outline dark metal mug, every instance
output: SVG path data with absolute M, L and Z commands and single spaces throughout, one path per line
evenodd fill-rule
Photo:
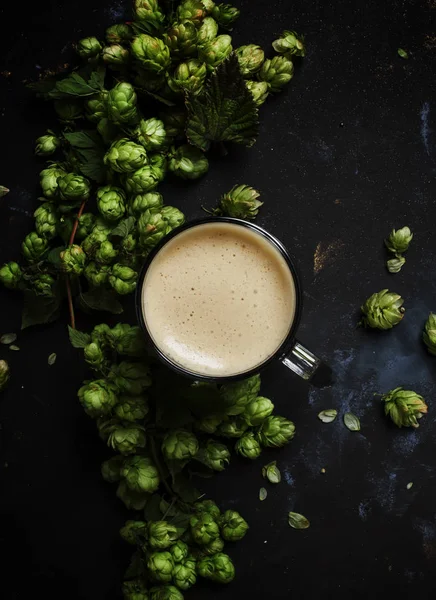
M 175 229 L 161 240 L 147 257 L 139 276 L 135 299 L 137 318 L 145 334 L 157 355 L 165 364 L 178 373 L 197 380 L 215 381 L 223 383 L 249 377 L 259 372 L 273 361 L 278 360 L 302 378 L 307 380 L 311 379 L 321 364 L 321 360 L 296 340 L 295 336 L 300 320 L 302 309 L 302 296 L 300 280 L 294 263 L 289 253 L 283 244 L 275 237 L 257 225 L 243 220 L 225 217 L 208 217 L 208 218 L 191 221 Z M 253 369 L 235 375 L 222 377 L 196 374 L 174 362 L 163 353 L 152 338 L 148 330 L 144 317 L 142 306 L 142 292 L 144 279 L 149 267 L 160 250 L 172 239 L 182 232 L 188 229 L 214 222 L 225 222 L 239 225 L 254 231 L 268 241 L 283 257 L 291 273 L 295 285 L 296 299 L 295 315 L 289 331 L 285 339 L 275 353 Z

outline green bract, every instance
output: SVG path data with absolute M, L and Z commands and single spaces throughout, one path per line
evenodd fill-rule
M 361 307 L 362 315 L 362 325 L 385 330 L 390 329 L 401 321 L 406 310 L 402 307 L 404 300 L 397 294 L 393 293 L 386 289 L 371 295 Z
M 138 194 L 144 194 L 151 191 L 156 188 L 160 180 L 160 178 L 150 165 L 146 165 L 132 173 L 125 175 L 124 182 L 124 186 L 128 193 L 133 195 Z
M 247 80 L 246 85 L 252 95 L 254 101 L 257 106 L 261 106 L 266 100 L 268 96 L 269 90 L 269 84 L 265 82 L 260 82 Z
M 160 73 L 167 70 L 171 61 L 169 48 L 161 39 L 145 34 L 140 34 L 135 37 L 131 43 L 131 48 L 133 56 L 143 68 L 156 73 Z
M 250 76 L 259 70 L 264 61 L 264 52 L 260 46 L 253 44 L 242 46 L 236 49 L 235 52 L 238 59 L 241 72 L 245 77 Z
M 40 137 L 36 140 L 36 144 L 35 153 L 40 156 L 49 156 L 55 152 L 60 145 L 60 140 L 51 132 L 49 132 L 45 135 Z
M 234 579 L 235 571 L 231 558 L 226 554 L 222 553 L 218 553 L 212 556 L 203 557 L 197 564 L 197 570 L 199 575 L 212 580 L 218 583 L 229 583 Z
M 423 340 L 428 350 L 431 354 L 436 355 L 436 315 L 431 312 L 425 324 L 423 335 Z
M 188 144 L 186 144 L 179 147 L 171 156 L 168 167 L 171 172 L 184 179 L 196 179 L 207 173 L 209 166 L 208 160 L 203 152 L 199 149 Z
M 86 263 L 86 254 L 80 246 L 76 245 L 71 245 L 65 250 L 60 253 L 60 257 L 61 267 L 64 272 L 76 275 L 80 275 L 83 271 Z
M 152 152 L 157 151 L 163 148 L 167 145 L 167 139 L 164 124 L 161 120 L 154 118 L 145 120 L 141 119 L 136 130 L 136 136 L 140 144 L 148 151 Z
M 395 254 L 401 254 L 407 251 L 413 236 L 409 227 L 404 227 L 398 230 L 393 229 L 389 237 L 385 240 L 385 244 L 389 251 Z
M 206 512 L 202 512 L 190 518 L 190 523 L 191 533 L 194 540 L 197 544 L 202 545 L 208 544 L 215 539 L 218 538 L 220 533 L 218 525 L 211 514 Z
M 115 68 L 128 65 L 130 59 L 130 55 L 129 51 L 120 44 L 114 44 L 107 46 L 103 49 L 102 56 L 103 62 Z
M 145 396 L 120 396 L 119 402 L 115 408 L 115 415 L 122 420 L 131 422 L 136 421 L 143 421 L 148 414 L 149 410 L 147 399 Z
M 131 490 L 138 492 L 154 493 L 159 488 L 159 476 L 158 471 L 152 460 L 150 458 L 143 456 L 132 456 L 125 460 L 121 469 L 121 474 L 125 479 L 126 483 Z
M 143 521 L 128 520 L 125 524 L 120 530 L 120 534 L 123 539 L 128 543 L 134 545 L 141 545 L 144 543 L 147 533 L 147 524 Z
M 225 3 L 216 5 L 212 10 L 211 13 L 213 17 L 217 22 L 219 26 L 225 29 L 230 29 L 234 22 L 236 21 L 240 14 L 240 10 L 233 6 L 229 4 L 223 4 Z
M 129 25 L 122 23 L 113 25 L 106 29 L 106 40 L 109 44 L 118 43 L 125 43 L 129 41 L 133 36 L 132 31 Z
M 137 98 L 136 93 L 132 85 L 126 82 L 117 83 L 109 92 L 108 97 L 108 115 L 110 120 L 119 125 L 127 125 L 133 123 L 137 118 Z
M 118 221 L 124 214 L 126 209 L 125 204 L 125 193 L 121 188 L 109 185 L 101 187 L 97 189 L 97 203 L 98 209 L 103 218 L 109 221 Z
M 45 238 L 49 240 L 56 236 L 56 231 L 58 219 L 54 205 L 51 203 L 43 203 L 38 207 L 34 213 L 35 221 L 35 227 L 36 231 L 40 237 Z
M 149 209 L 158 209 L 163 206 L 163 198 L 161 194 L 157 192 L 150 192 L 145 194 L 138 194 L 131 200 L 128 208 L 129 214 L 139 217 L 141 213 Z
M 213 517 L 215 521 L 219 522 L 218 521 L 221 515 L 220 509 L 219 508 L 214 501 L 210 500 L 201 500 L 203 501 L 196 502 L 194 506 L 195 513 L 205 513 L 203 512 L 209 513 Z
M 101 52 L 102 48 L 101 44 L 96 37 L 87 37 L 82 39 L 77 42 L 76 46 L 76 50 L 80 57 L 84 59 L 94 58 Z
M 11 289 L 16 289 L 19 285 L 22 278 L 22 272 L 20 266 L 15 262 L 11 261 L 3 265 L 0 269 L 0 281 L 6 288 Z
M 36 295 L 44 297 L 54 297 L 54 287 L 56 283 L 56 279 L 49 274 L 41 273 L 34 278 L 32 282 L 32 288 Z
M 46 169 L 42 170 L 40 174 L 40 183 L 42 190 L 44 196 L 49 199 L 53 198 L 57 195 L 58 191 L 58 179 L 66 174 L 66 171 L 62 168 L 56 165 L 52 165 Z
M 22 243 L 22 252 L 25 259 L 30 263 L 39 261 L 43 257 L 46 252 L 48 248 L 48 242 L 46 238 L 41 237 L 35 232 L 30 232 L 24 239 Z
M 428 408 L 424 401 L 424 398 L 415 392 L 410 390 L 405 390 L 401 387 L 397 387 L 381 397 L 384 404 L 385 414 L 389 416 L 398 427 L 419 427 L 418 419 L 427 414 Z
M 231 217 L 251 220 L 257 216 L 260 207 L 263 203 L 258 200 L 260 193 L 252 187 L 245 185 L 236 185 L 227 193 L 222 196 L 219 207 L 223 214 Z
M 104 91 L 86 98 L 84 103 L 85 107 L 85 115 L 88 120 L 94 123 L 98 123 L 101 120 L 107 117 L 107 108 L 108 92 Z
M 168 84 L 174 92 L 185 91 L 192 94 L 196 94 L 201 91 L 206 77 L 207 71 L 205 63 L 203 63 L 196 59 L 192 59 L 178 65 L 173 74 L 168 80 Z
M 73 173 L 68 173 L 58 179 L 59 195 L 62 200 L 69 201 L 87 200 L 90 196 L 91 188 L 89 180 L 84 176 Z
M 192 21 L 186 20 L 185 21 L 173 24 L 167 31 L 164 37 L 165 42 L 169 49 L 172 56 L 180 59 L 184 57 L 190 56 L 196 53 L 197 49 L 196 45 L 197 41 L 197 30 L 195 25 Z
M 265 419 L 267 417 L 271 415 L 274 409 L 274 404 L 267 398 L 259 396 L 248 404 L 243 413 L 242 416 L 247 422 L 251 426 L 257 426 L 261 424 Z
M 111 273 L 109 277 L 109 283 L 118 294 L 123 295 L 131 293 L 135 290 L 138 276 L 138 273 L 129 267 L 118 263 L 117 263 L 112 266 Z
M 147 561 L 147 567 L 152 578 L 156 581 L 164 583 L 170 583 L 172 579 L 172 574 L 174 566 L 172 555 L 167 550 L 162 552 L 153 552 L 149 554 Z
M 109 265 L 102 265 L 95 262 L 89 262 L 86 266 L 84 270 L 84 275 L 88 281 L 91 286 L 95 287 L 99 287 L 104 285 L 108 280 L 109 275 L 111 269 Z
M 95 418 L 109 414 L 117 402 L 116 387 L 111 383 L 102 379 L 92 381 L 86 384 L 79 389 L 78 394 L 79 399 L 86 413 L 91 417 Z
M 258 432 L 258 439 L 262 446 L 269 447 L 281 447 L 288 443 L 295 436 L 295 428 L 294 423 L 281 416 L 268 416 L 263 422 Z
M 272 59 L 265 60 L 258 74 L 259 80 L 268 83 L 270 87 L 270 91 L 274 93 L 278 92 L 293 78 L 294 68 L 292 61 L 283 56 L 277 56 Z
M 254 432 L 247 432 L 236 442 L 235 447 L 235 451 L 240 455 L 246 458 L 253 460 L 259 457 L 262 451 L 260 445 L 255 436 Z
M 202 45 L 215 39 L 218 34 L 218 25 L 214 18 L 210 17 L 206 17 L 199 28 L 197 38 L 198 45 Z
M 186 590 L 193 586 L 196 582 L 196 562 L 194 558 L 190 557 L 182 563 L 175 565 L 173 571 L 172 576 L 173 582 L 178 588 L 182 590 Z
M 232 39 L 229 35 L 219 35 L 219 36 L 210 41 L 204 43 L 198 50 L 198 57 L 201 62 L 206 63 L 208 70 L 211 71 L 217 67 L 221 63 L 230 55 L 233 49 L 231 43 Z
M 105 164 L 118 173 L 128 173 L 136 170 L 147 164 L 147 156 L 144 147 L 126 138 L 123 138 L 114 142 L 109 149 L 104 158 Z
M 169 460 L 188 460 L 194 456 L 197 452 L 199 447 L 198 441 L 195 435 L 188 431 L 183 429 L 180 429 L 168 432 L 164 438 L 162 445 L 162 451 L 165 457 Z
M 121 394 L 122 393 L 133 395 L 141 395 L 151 384 L 150 374 L 147 366 L 139 362 L 122 361 L 117 365 L 112 365 L 109 375 L 109 379 L 115 384 Z
M 10 377 L 10 369 L 8 363 L 4 360 L 0 360 L 0 392 L 4 390 L 6 387 Z
M 247 523 L 238 512 L 230 510 L 225 511 L 220 520 L 220 525 L 221 535 L 224 540 L 233 542 L 241 540 L 245 535 L 249 527 Z
M 293 31 L 289 31 L 285 30 L 278 39 L 273 42 L 272 45 L 275 51 L 280 54 L 285 54 L 289 58 L 293 56 L 297 56 L 304 57 L 305 53 L 304 38 Z
M 162 520 L 160 521 L 150 522 L 148 526 L 148 542 L 153 549 L 162 550 L 166 549 L 179 539 L 179 534 L 177 528 L 166 521 Z

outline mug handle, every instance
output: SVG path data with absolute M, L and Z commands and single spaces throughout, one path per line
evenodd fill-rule
M 307 380 L 317 387 L 324 387 L 333 384 L 332 372 L 331 369 L 309 350 L 300 343 L 296 341 L 290 350 L 281 360 L 285 366 L 305 380 Z

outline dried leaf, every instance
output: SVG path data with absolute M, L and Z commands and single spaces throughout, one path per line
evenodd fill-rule
M 9 349 L 15 351 L 19 351 L 20 349 L 21 348 L 15 345 L 11 345 L 10 344 Z
M 264 501 L 265 500 L 267 496 L 267 492 L 266 488 L 262 487 L 259 491 L 259 499 L 260 501 Z
M 55 353 L 53 353 L 49 355 L 48 360 L 48 365 L 51 366 L 55 363 L 57 358 L 57 354 Z
M 335 420 L 337 416 L 337 410 L 333 409 L 327 409 L 318 413 L 318 418 L 324 423 L 329 423 Z
M 13 333 L 9 333 L 7 334 L 3 334 L 0 338 L 0 343 L 3 344 L 8 345 L 14 343 L 17 338 L 17 334 Z
M 293 512 L 289 512 L 288 517 L 288 522 L 291 527 L 297 529 L 306 529 L 310 527 L 310 523 L 308 519 L 302 515 L 298 513 Z
M 352 431 L 359 431 L 360 429 L 360 422 L 359 418 L 352 413 L 347 412 L 349 413 L 345 413 L 343 419 L 344 419 L 344 423 L 349 430 Z

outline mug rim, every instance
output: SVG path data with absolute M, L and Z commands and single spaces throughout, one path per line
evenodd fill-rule
M 155 351 L 160 361 L 177 373 L 194 380 L 221 383 L 227 383 L 248 378 L 258 373 L 275 360 L 279 359 L 285 355 L 295 340 L 296 331 L 300 322 L 302 310 L 302 291 L 299 275 L 293 259 L 284 244 L 269 232 L 256 224 L 240 219 L 229 217 L 212 216 L 188 221 L 176 228 L 166 235 L 162 239 L 151 251 L 147 256 L 140 270 L 135 292 L 135 308 L 137 319 L 143 332 Z M 234 375 L 226 376 L 201 375 L 179 365 L 166 356 L 153 339 L 147 327 L 142 308 L 142 292 L 145 276 L 152 262 L 160 250 L 172 239 L 184 231 L 194 227 L 214 222 L 219 223 L 229 223 L 242 226 L 250 229 L 261 235 L 271 243 L 280 253 L 284 259 L 291 273 L 295 288 L 296 297 L 294 318 L 288 333 L 282 343 L 273 354 L 260 364 L 252 369 Z

